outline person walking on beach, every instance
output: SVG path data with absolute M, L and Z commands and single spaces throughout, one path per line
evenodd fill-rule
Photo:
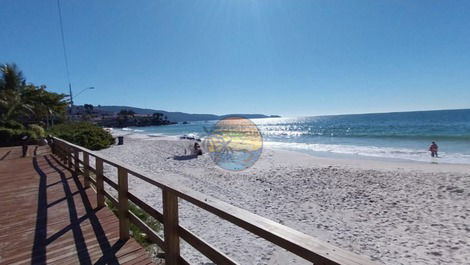
M 433 141 L 429 148 L 429 150 L 431 153 L 431 157 L 436 157 L 437 159 L 438 155 L 438 145 Z

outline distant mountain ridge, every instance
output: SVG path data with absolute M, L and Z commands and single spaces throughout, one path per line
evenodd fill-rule
M 145 108 L 141 108 L 126 106 L 112 106 L 93 106 L 97 110 L 104 111 L 108 112 L 117 113 L 122 109 L 131 110 L 137 114 L 141 114 L 150 115 L 154 113 L 161 113 L 166 116 L 169 120 L 173 122 L 196 121 L 212 120 L 216 120 L 231 116 L 235 116 L 247 118 L 258 118 L 281 117 L 277 115 L 251 114 L 229 114 L 225 115 L 203 114 L 195 114 L 180 112 L 170 112 L 162 110 L 158 110 Z

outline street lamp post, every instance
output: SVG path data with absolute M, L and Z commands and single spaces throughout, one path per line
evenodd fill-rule
M 69 113 L 71 116 L 73 112 L 72 108 L 73 110 L 73 96 L 71 86 L 69 83 L 69 88 L 70 104 L 70 109 Z M 95 89 L 95 87 L 88 87 L 81 90 L 81 91 L 76 94 L 75 98 L 79 96 L 82 93 L 87 90 Z
M 77 97 L 86 90 L 91 90 L 96 88 L 94 87 L 88 87 L 86 88 L 85 88 L 78 93 L 77 94 L 75 97 L 76 98 Z

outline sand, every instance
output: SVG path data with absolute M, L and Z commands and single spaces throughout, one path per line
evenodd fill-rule
M 259 161 L 252 167 L 242 172 L 233 172 L 222 169 L 215 165 L 207 154 L 190 160 L 182 158 L 185 143 L 172 137 L 149 137 L 135 134 L 125 136 L 125 144 L 100 151 L 103 154 L 155 174 L 159 178 L 172 179 L 185 186 L 270 219 L 350 251 L 370 257 L 379 264 L 470 264 L 470 165 L 433 164 L 412 162 L 394 162 L 371 160 L 353 160 L 320 158 L 301 153 L 281 150 L 264 149 Z M 234 259 L 242 264 L 311 264 L 269 243 L 207 212 L 180 200 L 180 223 Z M 129 181 L 130 191 L 156 208 L 161 210 L 161 191 L 131 176 Z M 195 265 L 209 262 L 188 245 L 182 244 L 182 255 Z M 106 174 L 115 178 L 115 170 L 106 166 Z

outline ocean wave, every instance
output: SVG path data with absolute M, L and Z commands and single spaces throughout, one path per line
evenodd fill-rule
M 149 133 L 151 134 L 147 134 L 147 136 L 152 137 L 159 137 L 166 136 L 160 133 Z
M 354 132 L 351 130 L 346 129 L 344 130 L 295 130 L 291 131 L 287 130 L 283 130 L 267 129 L 263 128 L 261 131 L 262 135 L 266 137 L 289 137 L 287 138 L 296 137 L 333 137 L 356 138 L 392 139 L 405 140 L 439 140 L 470 141 L 470 135 L 466 134 L 458 135 L 441 134 L 437 133 L 433 134 L 407 134 L 402 132 L 400 133 L 369 132 Z
M 417 161 L 426 162 L 430 162 L 430 154 L 425 150 L 420 150 L 404 148 L 383 147 L 369 146 L 346 145 L 332 144 L 320 144 L 298 143 L 274 142 L 266 142 L 263 144 L 267 147 L 291 150 L 294 150 L 310 152 L 325 152 L 338 154 L 351 155 L 389 159 L 396 159 Z M 458 153 L 452 153 L 440 152 L 440 157 L 439 162 L 449 163 L 470 164 L 470 155 Z
M 118 129 L 119 130 L 127 132 L 142 133 L 146 132 L 146 130 L 142 129 L 138 129 L 128 128 L 127 127 Z

